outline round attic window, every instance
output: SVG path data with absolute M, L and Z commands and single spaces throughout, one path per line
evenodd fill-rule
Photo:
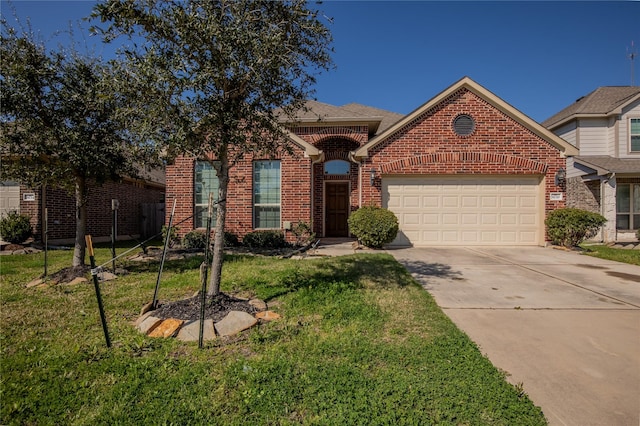
M 473 133 L 475 129 L 475 122 L 473 118 L 469 115 L 465 114 L 461 114 L 456 117 L 453 122 L 453 128 L 456 134 L 460 136 L 467 136 Z

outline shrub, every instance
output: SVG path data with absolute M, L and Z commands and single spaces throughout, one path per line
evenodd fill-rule
M 303 221 L 300 221 L 292 227 L 292 232 L 296 238 L 296 245 L 302 246 L 310 242 L 315 238 L 315 234 L 312 230 L 312 226 L 308 223 Z
M 348 222 L 351 233 L 363 244 L 368 247 L 375 248 L 380 248 L 385 244 L 389 243 L 394 240 L 397 235 L 399 229 L 398 220 L 394 213 L 389 210 L 383 208 L 372 206 L 365 206 L 360 208 L 350 215 Z
M 240 245 L 238 237 L 234 233 L 225 231 L 224 236 L 224 241 L 225 247 L 236 247 Z
M 553 244 L 561 245 L 567 247 L 572 247 L 576 246 L 582 241 L 595 235 L 606 220 L 602 215 L 583 210 L 572 208 L 565 208 L 555 210 L 549 213 L 545 222 L 547 229 L 547 233 Z
M 179 228 L 174 226 L 172 226 L 170 232 L 169 229 L 166 225 L 163 225 L 161 230 L 162 234 L 162 238 L 165 242 L 167 238 L 167 233 L 169 239 L 168 243 L 168 247 L 172 247 L 179 243 L 180 243 L 180 239 L 177 234 L 179 230 Z
M 186 249 L 201 249 L 205 248 L 207 240 L 207 236 L 205 232 L 194 230 L 187 233 L 182 239 L 182 247 Z
M 27 240 L 32 234 L 30 219 L 28 216 L 19 214 L 15 212 L 10 212 L 0 220 L 0 236 L 7 242 L 15 244 L 20 244 Z
M 263 230 L 259 231 L 256 231 L 246 234 L 243 239 L 243 244 L 250 248 L 269 248 L 271 249 L 288 247 L 288 244 L 285 239 L 284 235 L 281 231 L 269 230 Z

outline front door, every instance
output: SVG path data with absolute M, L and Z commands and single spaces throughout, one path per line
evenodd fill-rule
M 349 214 L 349 183 L 342 182 L 332 183 L 326 182 L 325 214 L 325 236 L 330 237 L 348 237 L 348 228 L 347 221 Z

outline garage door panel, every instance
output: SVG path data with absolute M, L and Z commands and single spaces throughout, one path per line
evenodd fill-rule
M 413 245 L 517 245 L 521 244 L 534 245 L 539 243 L 541 222 L 540 178 L 535 176 L 517 177 L 488 177 L 468 176 L 446 177 L 383 177 L 384 199 L 390 201 L 384 206 L 395 212 L 399 219 L 401 234 L 393 244 L 402 245 L 409 243 Z

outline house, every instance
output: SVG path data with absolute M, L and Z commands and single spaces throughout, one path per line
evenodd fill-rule
M 109 241 L 112 231 L 113 214 L 112 207 L 112 200 L 117 200 L 117 233 L 120 239 L 128 239 L 143 236 L 151 237 L 159 232 L 164 221 L 165 171 L 155 170 L 151 172 L 143 172 L 144 177 L 139 179 L 125 178 L 118 182 L 106 182 L 102 185 L 90 184 L 88 189 L 87 212 L 87 234 L 92 235 L 94 241 Z M 73 242 L 76 234 L 76 213 L 74 196 L 63 189 L 50 186 L 44 186 L 33 189 L 15 182 L 1 182 L 0 187 L 0 215 L 12 211 L 29 216 L 31 222 L 35 240 L 44 241 L 45 235 L 45 216 L 48 227 L 47 237 L 50 242 L 64 244 Z
M 349 237 L 348 215 L 360 206 L 373 204 L 393 210 L 399 218 L 400 232 L 393 245 L 543 245 L 545 241 L 544 218 L 549 211 L 565 206 L 564 180 L 558 178 L 566 166 L 566 157 L 578 153 L 577 149 L 466 76 L 411 113 L 404 116 L 357 104 L 350 104 L 338 107 L 309 101 L 308 110 L 291 122 L 283 122 L 289 131 L 294 153 L 274 159 L 254 156 L 235 166 L 231 171 L 227 209 L 226 230 L 241 236 L 256 229 L 282 229 L 291 240 L 289 229 L 298 221 L 310 222 L 318 237 Z M 204 215 L 209 192 L 217 187 L 215 174 L 207 162 L 195 158 L 179 157 L 167 169 L 167 198 L 177 200 L 174 222 L 182 222 L 180 233 L 204 227 Z
M 567 206 L 592 211 L 603 215 L 607 220 L 600 237 L 605 242 L 635 239 L 635 230 L 640 229 L 640 87 L 629 86 L 601 87 L 579 99 L 541 124 L 579 149 L 580 155 L 567 159 Z

